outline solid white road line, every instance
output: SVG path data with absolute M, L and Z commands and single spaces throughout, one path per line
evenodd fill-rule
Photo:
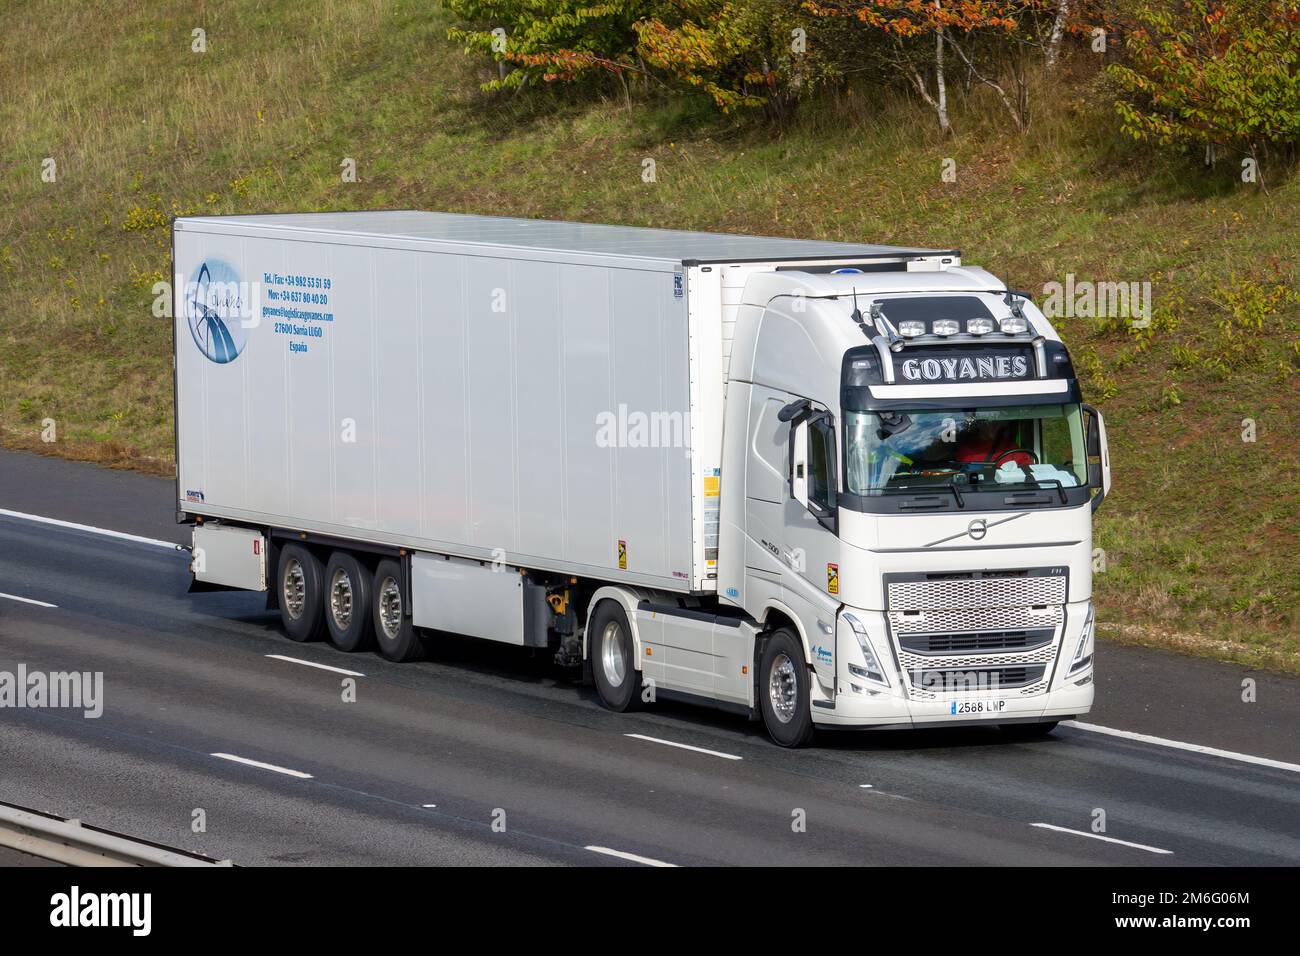
M 348 676 L 361 677 L 367 676 L 362 673 L 305 660 L 276 654 L 266 654 L 267 658 L 299 664 Z
M 1200 753 L 1251 764 L 1300 773 L 1300 764 L 1289 763 L 1273 759 L 1235 752 L 1112 728 L 1074 721 L 1063 721 L 1061 725 L 1090 732 L 1108 735 L 1196 753 Z
M 32 605 L 48 608 L 57 608 L 57 605 L 50 603 L 14 595 L 5 593 L 0 593 L 0 598 L 11 600 Z
M 1031 826 L 1070 834 L 1092 838 L 1157 854 L 1166 855 L 1172 855 L 1173 851 L 1118 839 L 1094 833 L 1067 828 L 1039 822 L 1031 824 Z
M 586 850 L 653 867 L 670 868 L 676 868 L 676 864 L 669 863 L 651 858 L 609 848 L 591 845 L 585 847 Z
M 685 744 L 639 734 L 630 733 L 624 735 L 628 737 L 661 744 L 677 748 L 696 752 L 731 760 L 743 760 L 741 756 L 733 755 Z
M 226 753 L 212 753 L 211 756 L 254 767 L 302 779 L 314 779 L 312 774 L 302 772 Z
M 177 551 L 178 546 L 174 543 L 112 530 L 36 515 L 4 509 L 0 509 L 0 516 L 16 518 L 86 532 L 117 539 L 130 541 Z

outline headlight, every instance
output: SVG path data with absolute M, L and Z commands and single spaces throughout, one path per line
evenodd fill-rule
M 933 321 L 931 327 L 934 334 L 942 336 L 954 335 L 960 333 L 960 325 L 956 320 L 950 319 L 940 319 Z
M 1090 604 L 1088 613 L 1070 668 L 1069 674 L 1073 674 L 1089 665 L 1092 661 L 1094 650 L 1094 640 L 1095 622 L 1093 609 Z
M 994 321 L 990 318 L 972 318 L 967 321 L 967 332 L 973 335 L 983 335 L 994 331 Z
M 865 626 L 853 614 L 845 613 L 842 616 L 852 629 L 859 645 L 865 662 L 865 668 L 849 663 L 849 670 L 854 676 L 886 686 L 891 686 L 870 642 Z
M 1028 323 L 1025 318 L 1013 317 L 1000 319 L 1000 328 L 1002 333 L 1010 335 L 1018 334 L 1022 334 L 1028 331 Z
M 904 320 L 899 323 L 898 327 L 898 331 L 901 336 L 908 338 L 920 336 L 925 334 L 925 323 L 917 320 Z

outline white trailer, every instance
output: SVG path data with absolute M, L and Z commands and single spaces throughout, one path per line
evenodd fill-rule
M 411 660 L 446 632 L 553 650 L 561 665 L 585 664 L 605 704 L 619 711 L 665 695 L 697 699 L 764 718 L 778 743 L 806 743 L 814 726 L 896 726 L 957 717 L 927 703 L 982 700 L 993 710 L 962 711 L 962 719 L 1050 724 L 1053 716 L 1086 712 L 1092 686 L 1050 708 L 1045 663 L 1086 625 L 1067 626 L 1067 605 L 1090 604 L 1089 489 L 1103 478 L 1052 468 L 1039 414 L 1022 416 L 1017 434 L 1040 443 L 1023 482 L 998 477 L 994 496 L 1023 498 L 1009 506 L 969 484 L 965 491 L 989 510 L 1042 509 L 1023 529 L 1047 541 L 1062 509 L 1076 541 L 1032 555 L 1063 574 L 1034 574 L 1024 594 L 1062 610 L 1034 632 L 1033 665 L 977 639 L 981 655 L 1033 668 L 1035 693 L 929 692 L 909 676 L 909 663 L 927 656 L 890 624 L 890 598 L 898 574 L 954 573 L 945 550 L 898 560 L 862 543 L 947 530 L 959 510 L 963 535 L 972 514 L 933 489 L 859 488 L 845 424 L 854 416 L 929 408 L 945 394 L 982 407 L 1051 407 L 1082 442 L 1078 392 L 1062 346 L 1030 302 L 1006 293 L 988 273 L 962 268 L 957 252 L 399 211 L 183 218 L 173 224 L 178 520 L 194 523 L 194 586 L 264 589 L 293 640 L 327 637 L 349 652 L 374 644 L 389 659 Z M 950 304 L 956 292 L 1026 326 L 1020 333 L 995 332 L 1001 351 L 977 334 L 900 336 L 889 318 L 904 298 Z M 851 661 L 872 654 L 885 685 L 853 700 Z M 969 382 L 942 374 L 964 348 L 976 369 L 1030 371 Z M 851 358 L 873 353 L 880 384 L 849 382 Z M 1008 590 L 992 583 L 962 592 L 980 612 L 980 596 Z M 960 634 L 1007 631 L 1011 615 Z

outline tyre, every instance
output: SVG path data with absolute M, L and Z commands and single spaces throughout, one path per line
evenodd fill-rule
M 374 633 L 380 654 L 391 661 L 407 662 L 419 659 L 423 651 L 422 643 L 406 611 L 409 598 L 405 591 L 404 577 L 400 563 L 390 558 L 379 562 L 374 572 L 372 595 Z
M 801 642 L 789 629 L 781 628 L 774 632 L 764 644 L 759 671 L 759 692 L 761 712 L 769 734 L 778 745 L 790 748 L 803 747 L 811 741 L 814 734 L 810 698 L 810 680 Z
M 283 628 L 289 638 L 297 642 L 316 641 L 323 636 L 325 627 L 323 608 L 323 570 L 320 560 L 307 548 L 299 544 L 287 544 L 280 549 L 277 578 L 279 603 Z
M 352 652 L 364 649 L 372 639 L 371 598 L 373 584 L 371 574 L 353 555 L 343 551 L 334 551 L 324 571 L 324 616 L 330 642 L 341 651 Z
M 1010 738 L 1021 740 L 1035 739 L 1047 736 L 1058 726 L 1059 721 L 1049 721 L 1033 723 L 1007 724 L 999 725 L 999 730 Z
M 610 711 L 621 712 L 637 709 L 641 703 L 639 692 L 641 683 L 640 674 L 635 668 L 636 661 L 631 631 L 624 609 L 617 601 L 603 600 L 595 609 L 588 624 L 588 649 L 594 680 L 601 703 Z

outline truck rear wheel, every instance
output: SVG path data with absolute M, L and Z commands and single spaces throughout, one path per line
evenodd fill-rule
M 311 551 L 299 544 L 287 544 L 280 551 L 277 579 L 279 591 L 278 596 L 283 628 L 289 639 L 299 642 L 319 640 L 325 627 L 323 608 L 323 571 L 320 561 Z
M 396 560 L 384 559 L 377 566 L 374 573 L 372 598 L 374 631 L 379 650 L 382 656 L 396 662 L 407 662 L 417 660 L 422 656 L 423 648 L 420 638 L 413 625 L 411 617 L 406 613 L 408 597 L 405 591 L 401 566 Z
M 588 651 L 592 666 L 593 677 L 601 703 L 608 709 L 619 713 L 637 709 L 641 702 L 639 694 L 640 674 L 635 668 L 636 660 L 630 627 L 623 607 L 614 600 L 603 600 L 597 606 L 588 623 Z
M 369 643 L 372 635 L 371 605 L 372 581 L 370 572 L 352 555 L 344 551 L 335 551 L 331 555 L 324 574 L 325 591 L 324 614 L 330 642 L 341 651 L 352 652 L 362 649 Z
M 775 631 L 764 644 L 759 671 L 759 689 L 760 706 L 767 732 L 778 745 L 791 748 L 803 747 L 810 742 L 814 734 L 810 705 L 810 689 L 808 669 L 805 663 L 801 642 L 789 629 L 782 628 Z

